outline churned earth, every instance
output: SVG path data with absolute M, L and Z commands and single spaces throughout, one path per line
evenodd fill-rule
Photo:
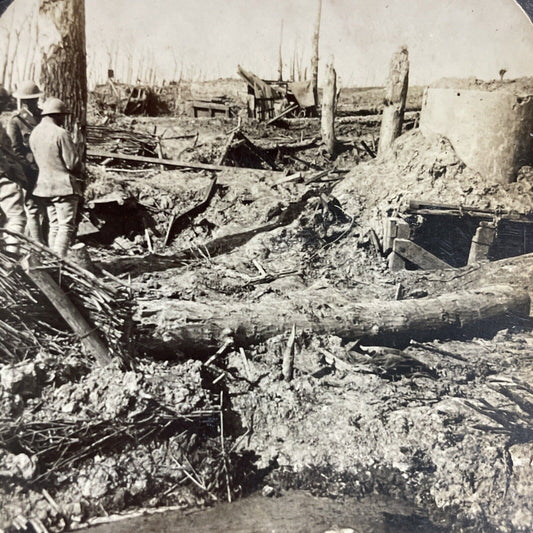
M 250 303 L 268 310 L 289 304 L 319 321 L 321 316 L 342 312 L 352 302 L 394 301 L 400 283 L 405 300 L 505 282 L 519 289 L 531 290 L 531 257 L 525 256 L 496 263 L 433 272 L 413 271 L 391 272 L 373 240 L 371 229 L 381 238 L 383 217 L 401 211 L 404 199 L 421 194 L 425 200 L 526 210 L 532 190 L 527 170 L 512 187 L 487 185 L 462 164 L 445 138 L 428 139 L 415 129 L 399 138 L 389 158 L 359 163 L 357 151 L 346 151 L 336 165 L 342 172 L 308 184 L 304 178 L 283 182 L 287 174 L 261 170 L 230 169 L 218 174 L 213 196 L 205 209 L 182 222 L 172 243 L 163 247 L 169 216 L 198 203 L 211 181 L 211 173 L 151 170 L 139 173 L 123 173 L 92 165 L 87 201 L 116 192 L 137 202 L 130 217 L 147 216 L 147 227 L 132 225 L 130 233 L 110 237 L 108 243 L 86 238 L 94 263 L 130 286 L 136 301 L 135 321 L 138 332 L 138 362 L 132 369 L 94 367 L 75 346 L 62 359 L 40 352 L 19 363 L 1 362 L 0 528 L 20 517 L 39 518 L 51 532 L 88 523 L 92 518 L 145 507 L 175 506 L 183 509 L 246 495 L 260 489 L 274 497 L 296 488 L 335 499 L 376 496 L 405 502 L 422 511 L 435 531 L 530 531 L 533 527 L 533 432 L 532 343 L 529 319 L 514 317 L 467 331 L 459 329 L 441 339 L 416 339 L 393 346 L 367 346 L 308 328 L 295 331 L 293 380 L 283 380 L 282 363 L 291 329 L 256 345 L 231 344 L 231 332 L 215 346 L 186 349 L 176 343 L 173 331 L 184 324 L 179 302 L 202 305 L 219 318 L 219 309 L 245 310 Z M 220 153 L 220 139 L 204 145 L 206 161 L 213 162 Z M 26 449 L 13 445 L 12 434 L 26 435 Z M 315 149 L 315 162 L 334 167 Z M 184 124 L 183 131 L 200 127 L 195 121 Z M 148 252 L 147 231 L 155 254 Z

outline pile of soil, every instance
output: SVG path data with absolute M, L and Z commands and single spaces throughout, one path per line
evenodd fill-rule
M 17 517 L 38 518 L 52 530 L 62 530 L 103 512 L 117 512 L 137 505 L 190 507 L 216 501 L 226 490 L 218 431 L 220 412 L 220 389 L 212 385 L 212 377 L 199 361 L 189 360 L 177 365 L 138 360 L 134 371 L 124 371 L 111 367 L 89 369 L 77 353 L 61 361 L 39 353 L 33 360 L 0 367 L 0 401 L 2 407 L 0 469 L 4 482 L 1 489 L 0 527 L 6 527 Z M 232 488 L 237 492 L 242 477 L 234 477 Z
M 401 136 L 395 141 L 391 150 L 382 157 L 356 166 L 333 191 L 348 213 L 361 213 L 361 202 L 364 206 L 364 219 L 379 218 L 402 211 L 410 200 L 487 208 L 496 210 L 501 209 L 523 213 L 529 213 L 533 204 L 533 176 L 529 167 L 522 167 L 516 182 L 506 183 L 492 181 L 469 168 L 460 159 L 447 139 L 437 135 L 426 136 L 418 130 L 414 130 Z

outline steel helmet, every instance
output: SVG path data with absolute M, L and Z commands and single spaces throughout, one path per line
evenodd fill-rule
M 16 98 L 20 100 L 29 99 L 37 99 L 43 95 L 36 83 L 30 80 L 28 80 L 19 84 L 16 91 L 13 95 Z
M 42 108 L 41 116 L 49 115 L 62 114 L 70 114 L 64 102 L 57 98 L 52 97 L 52 98 L 47 99 Z

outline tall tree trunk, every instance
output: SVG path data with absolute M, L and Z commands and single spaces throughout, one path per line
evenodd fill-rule
M 378 149 L 378 154 L 381 155 L 389 150 L 393 142 L 401 133 L 408 88 L 408 78 L 409 68 L 408 51 L 406 47 L 402 47 L 398 52 L 393 55 L 390 66 L 389 76 L 386 83 L 384 103 L 385 105 L 383 112 Z
M 336 97 L 336 73 L 332 62 L 326 68 L 326 73 L 322 99 L 322 111 L 321 120 L 322 140 L 330 157 L 335 156 L 336 143 L 335 130 L 334 125 L 335 119 Z
M 278 79 L 279 81 L 283 81 L 283 63 L 282 52 L 283 30 L 283 19 L 281 22 L 280 36 L 279 51 L 279 56 L 278 61 L 279 59 L 278 68 Z
M 315 106 L 318 107 L 318 77 L 319 55 L 319 46 L 320 24 L 321 20 L 322 0 L 318 0 L 318 11 L 314 30 L 312 47 L 313 49 L 313 56 L 311 61 L 312 79 L 312 86 L 314 97 L 315 102 Z
M 41 70 L 40 81 L 41 87 L 47 97 L 53 96 L 59 98 L 65 102 L 71 112 L 66 126 L 72 130 L 81 154 L 85 152 L 85 133 L 87 102 L 87 75 L 86 52 L 85 23 L 85 0 L 40 0 L 39 7 L 39 44 L 41 52 Z

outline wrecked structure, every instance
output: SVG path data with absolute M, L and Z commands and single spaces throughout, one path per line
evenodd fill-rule
M 509 82 L 475 83 L 468 84 L 460 80 L 445 80 L 439 84 L 429 87 L 424 98 L 420 122 L 421 132 L 438 134 L 449 139 L 458 155 L 465 164 L 485 177 L 491 182 L 515 182 L 519 168 L 533 164 L 533 139 L 530 134 L 533 129 L 533 102 L 530 85 Z

